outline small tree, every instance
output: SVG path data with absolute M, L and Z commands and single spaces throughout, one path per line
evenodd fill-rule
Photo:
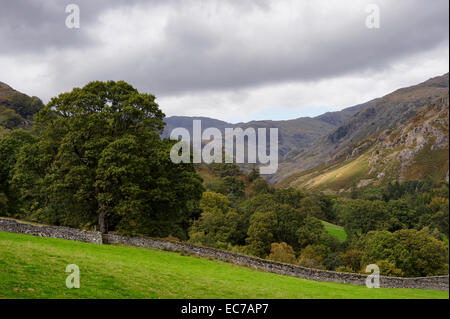
M 254 167 L 248 175 L 247 174 L 247 179 L 249 182 L 253 182 L 256 179 L 260 177 L 259 169 L 255 168 Z
M 276 214 L 272 212 L 264 212 L 260 211 L 262 212 L 257 212 L 251 216 L 250 221 L 250 225 L 248 231 L 248 238 L 246 239 L 253 254 L 259 257 L 264 258 L 269 254 L 270 250 L 270 246 L 273 241 L 274 237 L 275 226 L 276 218 Z
M 295 252 L 294 252 L 293 248 L 284 242 L 280 243 L 272 243 L 271 245 L 271 249 L 269 257 L 269 259 L 276 261 L 293 264 L 296 262 Z
M 239 216 L 234 209 L 230 208 L 230 202 L 227 197 L 221 194 L 210 192 L 204 192 L 200 204 L 202 211 L 200 218 L 195 221 L 189 232 L 190 239 L 189 241 L 196 244 L 220 248 L 227 248 L 228 244 L 237 244 L 239 240 L 244 234 L 241 234 L 238 226 L 239 222 Z
M 305 247 L 309 245 L 318 244 L 324 239 L 327 233 L 321 221 L 314 217 L 306 216 L 303 226 L 299 227 L 296 233 L 298 242 L 301 247 Z
M 346 252 L 341 254 L 341 258 L 347 267 L 351 269 L 354 272 L 359 272 L 362 268 L 362 261 L 364 254 L 364 252 L 360 250 L 354 249 L 350 249 L 350 250 Z
M 324 256 L 328 249 L 322 245 L 309 245 L 300 251 L 300 255 L 298 259 L 298 264 L 301 266 L 310 268 L 325 269 L 324 264 Z
M 403 271 L 395 266 L 396 265 L 388 260 L 384 259 L 385 260 L 380 260 L 375 263 L 379 268 L 380 272 L 381 275 L 386 276 L 400 277 L 404 275 Z

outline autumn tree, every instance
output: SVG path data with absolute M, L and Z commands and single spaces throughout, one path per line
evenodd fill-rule
M 271 248 L 269 256 L 269 259 L 272 260 L 281 262 L 286 263 L 295 264 L 296 260 L 295 253 L 292 247 L 287 244 L 288 243 L 282 242 L 280 243 L 273 243 L 271 244 Z

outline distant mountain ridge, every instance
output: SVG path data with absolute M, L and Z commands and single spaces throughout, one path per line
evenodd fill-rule
M 449 73 L 432 78 L 420 84 L 397 90 L 391 93 L 363 104 L 363 107 L 346 120 L 342 124 L 326 134 L 319 139 L 309 148 L 304 148 L 299 151 L 298 155 L 293 158 L 288 158 L 282 162 L 276 174 L 270 177 L 270 181 L 276 183 L 288 178 L 291 175 L 313 167 L 322 163 L 332 163 L 352 149 L 356 143 L 365 139 L 372 135 L 387 129 L 395 129 L 416 115 L 433 100 L 448 93 L 449 87 Z
M 192 128 L 193 120 L 202 120 L 202 130 L 211 127 L 217 128 L 224 134 L 224 128 L 235 128 L 239 127 L 245 130 L 250 127 L 255 129 L 260 128 L 279 128 L 279 155 L 282 159 L 287 156 L 294 156 L 290 152 L 295 152 L 297 149 L 311 146 L 317 139 L 324 136 L 364 107 L 365 104 L 361 104 L 335 112 L 329 112 L 313 118 L 309 117 L 301 117 L 296 119 L 279 121 L 265 120 L 247 122 L 234 124 L 212 118 L 204 117 L 172 116 L 164 119 L 166 126 L 161 137 L 169 137 L 171 131 L 175 128 L 179 127 L 187 129 L 192 137 Z
M 366 159 L 370 158 L 374 162 L 374 156 L 363 152 L 370 147 L 389 145 L 386 141 L 380 144 L 374 140 L 392 131 L 399 132 L 416 124 L 420 123 L 420 116 L 430 115 L 442 116 L 446 106 L 448 115 L 449 74 L 447 73 L 416 85 L 399 89 L 382 97 L 335 112 L 328 112 L 315 117 L 300 117 L 292 120 L 276 121 L 268 120 L 234 124 L 212 118 L 204 117 L 170 116 L 164 119 L 166 126 L 161 137 L 167 137 L 174 128 L 181 127 L 187 129 L 192 137 L 192 128 L 193 120 L 201 120 L 203 129 L 214 127 L 224 133 L 225 128 L 279 128 L 279 167 L 276 174 L 265 177 L 271 182 L 282 186 L 311 187 L 324 183 L 305 183 L 305 176 L 317 180 L 318 176 L 323 177 L 345 163 L 350 165 L 367 167 Z M 0 136 L 15 128 L 30 126 L 32 117 L 43 105 L 40 99 L 19 92 L 0 81 Z M 412 155 L 409 145 L 398 144 L 413 160 L 428 149 L 431 139 L 446 140 L 448 150 L 448 120 L 443 124 L 444 130 L 437 133 L 432 124 L 426 126 L 428 130 L 434 130 L 434 135 L 430 136 L 424 133 L 420 141 L 421 149 Z M 448 158 L 433 149 L 428 154 L 434 156 L 431 161 L 434 165 L 438 165 L 439 177 L 446 170 L 448 180 Z M 375 183 L 384 179 L 375 177 L 362 169 L 351 182 L 352 186 L 360 186 L 365 183 Z M 396 180 L 422 178 L 424 170 L 419 167 L 416 171 L 403 168 L 400 174 L 391 174 Z M 382 171 L 376 173 L 383 175 L 396 165 L 386 162 Z M 362 162 L 355 161 L 354 156 L 360 153 L 368 158 L 358 157 Z M 442 107 L 438 110 L 429 105 L 435 105 L 441 100 Z M 394 155 L 392 162 L 398 163 L 398 159 Z M 378 153 L 386 155 L 382 150 L 378 149 Z M 332 187 L 335 192 L 337 184 Z

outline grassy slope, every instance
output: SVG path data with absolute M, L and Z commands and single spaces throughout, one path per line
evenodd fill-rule
M 345 161 L 326 166 L 321 165 L 299 174 L 295 175 L 285 182 L 279 184 L 285 187 L 305 188 L 312 188 L 323 191 L 336 191 L 354 186 L 362 179 L 366 176 L 369 170 L 368 163 L 368 154 L 366 153 L 350 161 Z
M 449 298 L 448 292 L 402 289 L 369 289 L 365 287 L 334 283 L 317 282 L 262 272 L 234 265 L 188 256 L 183 256 L 177 253 L 127 247 L 105 246 L 48 238 L 44 238 L 0 232 L 0 298 Z M 81 289 L 66 289 L 65 284 L 65 266 L 74 263 L 80 267 L 81 281 Z
M 328 233 L 330 234 L 342 242 L 346 240 L 347 236 L 346 232 L 345 231 L 342 226 L 340 226 L 326 222 L 327 221 L 322 221 L 323 224 Z

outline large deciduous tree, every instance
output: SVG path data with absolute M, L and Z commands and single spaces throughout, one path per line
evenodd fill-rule
M 160 139 L 159 135 L 164 127 L 163 114 L 156 103 L 153 95 L 140 93 L 130 85 L 122 81 L 116 82 L 112 81 L 104 82 L 96 81 L 53 98 L 36 116 L 36 127 L 40 136 L 39 142 L 23 148 L 16 165 L 14 180 L 28 206 L 24 208 L 55 223 L 80 226 L 97 222 L 99 230 L 104 233 L 110 228 L 129 233 L 138 233 L 156 236 L 166 236 L 172 233 L 180 237 L 186 231 L 191 214 L 195 210 L 203 189 L 199 178 L 192 164 L 175 164 L 170 161 L 169 153 L 173 142 Z

